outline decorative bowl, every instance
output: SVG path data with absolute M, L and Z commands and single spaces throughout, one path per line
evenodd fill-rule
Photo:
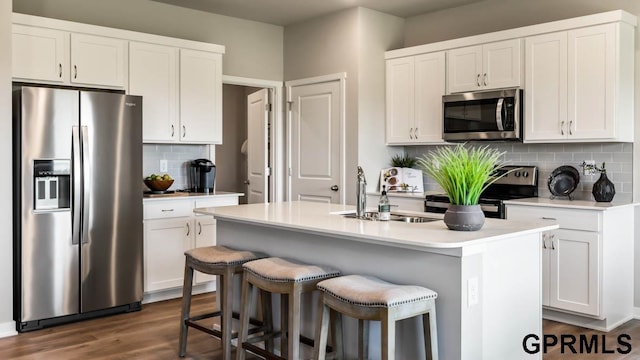
M 169 180 L 162 180 L 158 179 L 152 180 L 146 180 L 145 178 L 144 183 L 147 187 L 153 191 L 165 191 L 172 185 L 174 181 L 173 179 Z

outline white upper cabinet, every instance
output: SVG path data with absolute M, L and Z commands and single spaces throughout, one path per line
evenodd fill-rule
M 443 143 L 442 136 L 442 97 L 445 93 L 445 52 L 433 53 L 387 60 L 386 69 L 386 95 L 387 99 L 386 118 L 386 142 L 391 145 L 414 144 L 434 144 Z
M 222 144 L 222 55 L 214 53 L 192 50 L 180 49 L 180 131 L 179 136 L 180 140 L 195 143 Z
M 179 49 L 167 46 L 136 42 L 129 42 L 129 94 L 143 96 L 143 142 L 169 142 L 178 140 L 179 125 L 178 53 Z
M 525 44 L 526 49 L 525 104 L 525 129 L 524 140 L 528 142 L 581 141 L 633 141 L 633 56 L 634 42 L 633 28 L 627 24 L 619 23 L 594 26 L 537 36 L 527 37 Z
M 102 85 L 124 88 L 126 83 L 127 40 L 117 39 L 91 35 L 71 33 L 71 76 L 70 81 L 75 84 Z
M 513 39 L 480 45 L 453 49 L 448 52 L 448 79 L 449 93 L 483 90 L 521 86 L 521 39 Z
M 38 80 L 46 82 L 61 83 L 69 82 L 68 64 L 69 33 L 63 31 L 20 25 L 13 25 L 12 30 L 12 74 L 14 79 L 23 80 Z

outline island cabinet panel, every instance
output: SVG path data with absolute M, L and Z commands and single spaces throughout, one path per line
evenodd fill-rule
M 185 261 L 184 252 L 192 248 L 216 245 L 216 220 L 211 216 L 193 214 L 194 208 L 211 208 L 238 205 L 238 194 L 219 196 L 203 196 L 193 197 L 187 196 L 176 198 L 152 198 L 144 200 L 144 302 L 150 302 L 174 298 L 182 296 L 182 290 Z M 194 293 L 215 290 L 215 276 L 194 272 Z
M 524 141 L 529 142 L 537 142 L 632 141 L 633 128 L 632 99 L 633 58 L 634 36 L 633 27 L 623 23 L 607 24 L 529 37 L 525 41 L 525 97 L 525 127 Z
M 14 24 L 12 28 L 12 75 L 15 80 L 34 81 L 40 81 L 56 83 L 63 83 L 68 82 L 69 78 L 68 60 L 69 38 L 69 33 L 62 31 L 50 29 Z
M 129 94 L 143 96 L 143 142 L 177 142 L 179 129 L 179 100 L 178 77 L 178 60 L 179 48 L 154 44 L 135 42 L 129 42 Z
M 445 51 L 387 60 L 386 65 L 386 96 L 387 100 L 386 119 L 386 142 L 391 145 L 434 144 L 445 143 L 442 139 L 442 97 L 445 93 Z
M 200 51 L 180 49 L 180 131 L 179 140 L 194 143 L 222 144 L 222 55 Z
M 447 63 L 448 91 L 452 93 L 514 87 L 520 86 L 522 70 L 521 55 L 522 50 L 521 39 L 514 39 L 501 41 L 449 50 Z
M 544 318 L 579 325 L 602 331 L 608 331 L 633 317 L 633 289 L 627 284 L 632 283 L 633 266 L 633 206 L 605 207 L 594 205 L 589 209 L 572 207 L 571 201 L 564 201 L 567 207 L 514 204 L 507 204 L 507 219 L 526 222 L 538 219 L 545 219 L 559 224 L 560 228 L 543 233 L 541 238 L 542 258 L 542 271 Z
M 121 88 L 125 87 L 126 83 L 127 61 L 128 53 L 126 40 L 112 38 L 92 35 L 71 33 L 71 46 L 70 50 L 71 68 L 70 80 L 72 84 L 91 85 L 103 85 Z

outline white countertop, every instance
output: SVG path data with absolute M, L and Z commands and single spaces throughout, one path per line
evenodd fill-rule
M 616 209 L 621 207 L 634 206 L 639 204 L 628 201 L 616 201 L 615 199 L 611 202 L 599 202 L 587 200 L 551 199 L 547 197 L 538 197 L 536 198 L 529 198 L 508 200 L 503 201 L 507 205 L 520 205 L 537 206 L 552 207 L 576 209 L 596 210 L 600 210 L 602 211 L 612 209 Z
M 242 193 L 218 191 L 212 193 L 198 193 L 182 192 L 178 192 L 167 194 L 146 194 L 142 197 L 144 202 L 160 201 L 189 199 L 190 200 L 201 198 L 210 198 L 233 197 L 239 197 L 245 195 Z
M 493 219 L 487 219 L 481 230 L 472 232 L 448 230 L 442 220 L 425 223 L 408 223 L 392 221 L 385 222 L 355 219 L 343 217 L 340 213 L 355 211 L 354 206 L 308 202 L 283 202 L 267 204 L 255 204 L 223 207 L 197 208 L 193 212 L 213 216 L 218 219 L 283 228 L 336 237 L 348 238 L 373 243 L 418 248 L 460 248 L 527 234 L 556 229 L 558 225 L 554 221 L 538 220 L 527 222 Z M 403 213 L 442 218 L 442 214 L 408 212 Z

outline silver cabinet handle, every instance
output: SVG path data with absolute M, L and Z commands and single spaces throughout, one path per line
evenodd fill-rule
M 172 212 L 175 210 L 173 209 L 162 209 L 161 212 Z
M 481 86 L 480 81 L 480 74 L 477 74 L 476 83 L 479 88 Z
M 74 65 L 74 79 L 77 79 L 77 65 Z
M 330 190 L 334 191 L 338 191 L 339 190 L 339 186 L 338 185 L 334 185 L 330 187 Z
M 186 126 L 184 125 L 182 125 L 183 133 L 182 137 L 184 138 L 186 135 Z
M 413 140 L 413 128 L 410 128 L 410 139 Z
M 542 217 L 542 219 L 547 220 L 557 220 L 556 218 L 548 217 Z
M 542 237 L 543 237 L 542 241 L 543 247 L 542 245 L 543 249 L 546 249 L 547 248 L 546 243 L 547 238 L 547 234 L 543 234 Z
M 63 64 L 59 63 L 59 77 L 62 78 L 62 65 Z
M 171 135 L 172 139 L 174 137 L 175 129 L 174 125 L 172 123 L 171 128 Z
M 573 123 L 572 119 L 570 122 L 569 120 L 569 125 L 568 132 L 569 130 L 569 135 L 572 135 L 572 121 Z
M 202 227 L 201 222 L 198 222 L 198 227 L 199 227 L 198 234 L 199 236 L 202 232 Z
M 561 121 L 561 125 L 560 129 L 561 131 L 561 135 L 564 135 L 564 125 L 565 121 Z
M 414 130 L 414 139 L 416 139 L 417 141 L 418 137 L 418 129 L 417 126 Z
M 485 73 L 484 72 L 483 79 L 484 86 L 487 86 L 487 74 Z
M 551 244 L 551 249 L 554 250 L 555 250 L 554 240 L 555 236 L 556 235 L 552 235 L 550 236 Z
M 190 226 L 188 222 L 186 223 L 187 229 L 187 234 L 185 235 L 189 236 L 190 234 Z

